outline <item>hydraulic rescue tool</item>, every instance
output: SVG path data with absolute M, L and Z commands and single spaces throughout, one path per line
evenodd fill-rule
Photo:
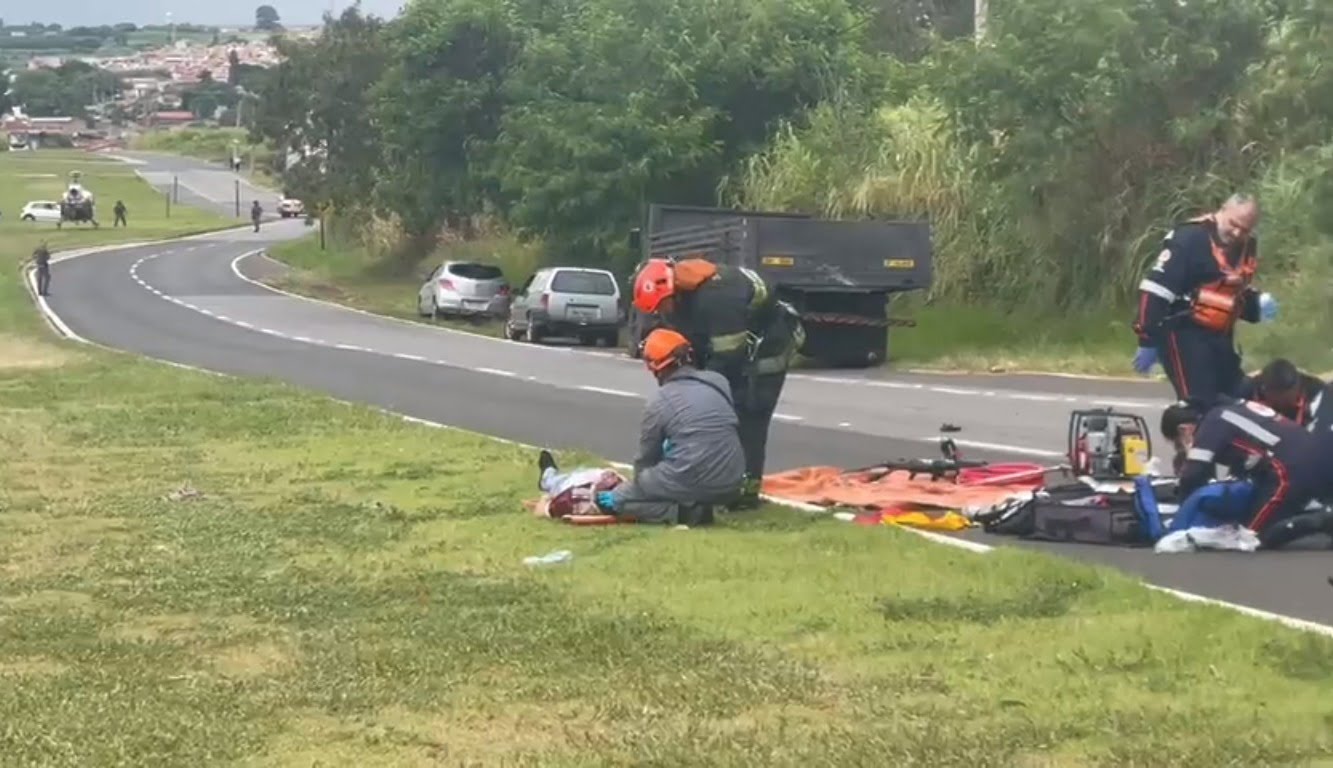
M 1151 436 L 1146 422 L 1141 416 L 1105 409 L 1077 410 L 1070 415 L 1067 453 L 1071 472 L 1076 476 L 1084 476 L 1099 480 L 1115 480 L 1138 477 L 1146 472 L 1151 458 Z

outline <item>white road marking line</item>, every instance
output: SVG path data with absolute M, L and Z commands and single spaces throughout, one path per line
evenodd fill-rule
M 305 302 L 324 305 L 340 311 L 355 313 L 374 318 L 378 321 L 391 321 L 419 329 L 428 328 L 436 332 L 465 336 L 470 339 L 499 344 L 521 344 L 531 349 L 567 354 L 577 353 L 617 360 L 631 364 L 635 362 L 623 355 L 603 350 L 589 350 L 570 347 L 557 347 L 542 345 L 532 345 L 514 341 L 382 315 L 328 301 L 298 294 L 271 286 L 247 276 L 240 271 L 239 263 L 245 259 L 257 255 L 279 264 L 283 262 L 273 259 L 262 249 L 243 254 L 232 260 L 230 266 L 233 273 L 243 281 L 267 291 Z M 833 384 L 931 392 L 964 396 L 979 396 L 1031 400 L 1039 402 L 1102 402 L 1120 407 L 1156 408 L 1158 403 L 1144 401 L 1106 400 L 1094 396 L 1080 397 L 1062 397 L 1055 395 L 1031 395 L 1027 393 L 1004 391 L 990 391 L 919 383 L 851 378 L 795 373 L 791 378 Z
M 1246 615 L 1275 622 L 1294 629 L 1309 631 L 1333 638 L 1333 626 L 1326 625 L 1306 620 L 1266 611 L 1246 606 L 1143 582 L 1143 586 L 1153 590 L 1165 593 L 1189 602 L 1195 602 L 1227 608 Z
M 505 370 L 486 367 L 479 367 L 474 370 L 480 372 L 505 377 L 514 377 L 518 375 L 513 372 Z
M 338 343 L 333 346 L 338 349 L 349 351 L 358 351 L 356 352 L 369 351 L 366 348 L 354 345 Z
M 396 358 L 420 362 L 431 362 L 425 357 L 413 354 L 403 353 L 393 353 L 392 356 Z M 298 340 L 305 340 L 301 337 L 297 337 Z
M 773 417 L 776 420 L 791 422 L 800 422 L 804 421 L 804 417 L 774 412 Z
M 978 542 L 951 536 L 937 532 L 915 528 L 908 526 L 898 526 L 903 529 L 935 542 L 981 554 L 992 552 L 995 547 Z
M 841 428 L 850 428 L 852 427 L 851 423 L 847 422 L 840 422 L 838 426 Z
M 581 390 L 602 394 L 633 398 L 639 398 L 637 394 L 621 390 L 611 389 L 584 385 L 577 388 Z
M 1063 453 L 1044 449 L 1026 448 L 1028 447 L 953 438 L 953 442 L 960 446 L 1026 455 L 1055 458 L 1064 457 Z M 936 443 L 941 442 L 943 438 L 933 437 L 918 438 L 918 439 Z

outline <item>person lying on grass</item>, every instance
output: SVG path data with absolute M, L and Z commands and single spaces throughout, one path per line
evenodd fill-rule
M 551 453 L 543 449 L 538 458 L 539 477 L 538 486 L 543 495 L 532 510 L 537 516 L 561 519 L 568 517 L 587 517 L 603 515 L 594 502 L 595 494 L 612 490 L 624 482 L 626 478 L 611 468 L 581 467 L 565 472 L 560 471 Z

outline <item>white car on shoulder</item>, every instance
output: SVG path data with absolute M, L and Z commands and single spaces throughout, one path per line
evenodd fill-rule
M 31 201 L 24 206 L 19 217 L 21 221 L 30 222 L 59 222 L 61 218 L 60 202 L 55 201 Z

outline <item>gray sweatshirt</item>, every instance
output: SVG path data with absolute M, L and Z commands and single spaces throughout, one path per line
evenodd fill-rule
M 728 381 L 718 373 L 683 367 L 668 376 L 648 403 L 643 415 L 638 455 L 634 463 L 635 477 L 631 482 L 622 484 L 613 492 L 619 513 L 635 514 L 634 502 L 718 503 L 726 500 L 740 488 L 744 479 L 745 463 Z M 670 449 L 664 457 L 662 447 L 664 440 L 670 440 Z

